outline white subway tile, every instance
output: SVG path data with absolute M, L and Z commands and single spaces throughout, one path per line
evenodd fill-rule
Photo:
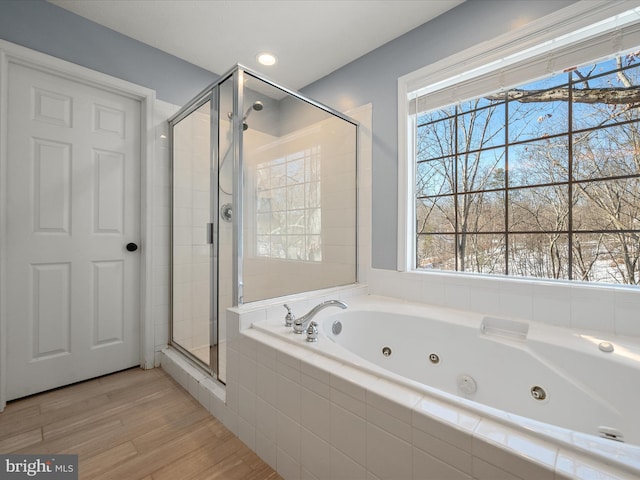
M 615 333 L 618 335 L 624 335 L 640 337 L 640 322 L 638 318 L 638 313 L 640 310 L 640 291 L 634 290 L 621 289 L 614 292 L 615 310 L 614 318 L 615 326 Z
M 218 419 L 223 423 L 226 428 L 230 430 L 233 434 L 237 436 L 238 432 L 238 416 L 236 412 L 229 408 L 225 408 L 222 417 Z
M 363 418 L 359 417 L 332 403 L 331 412 L 331 444 L 353 460 L 361 465 L 366 465 L 366 422 Z
M 339 449 L 332 446 L 331 453 L 331 475 L 329 478 L 337 480 L 339 479 L 358 480 L 367 480 L 367 473 L 365 467 L 346 455 Z
M 532 320 L 533 316 L 533 299 L 531 293 L 531 288 L 525 288 L 526 284 L 519 282 L 507 288 L 504 287 L 500 289 L 499 300 L 500 298 L 500 315 L 512 318 L 516 318 L 526 320 Z
M 263 344 L 259 342 L 256 342 L 256 360 L 258 365 L 262 365 L 271 369 L 275 371 L 276 367 L 276 350 L 273 348 Z
M 301 377 L 301 386 L 308 389 L 318 395 L 328 400 L 330 399 L 331 392 L 331 388 L 328 383 L 324 383 L 320 381 L 316 378 L 310 376 L 302 372 Z M 330 375 L 327 370 L 328 378 L 330 380 Z
M 612 291 L 603 289 L 596 286 L 572 286 L 571 291 L 571 327 L 577 329 L 583 329 L 613 332 L 615 329 L 614 324 L 614 295 Z
M 301 388 L 301 399 L 300 422 L 302 426 L 308 429 L 316 435 L 329 443 L 331 437 L 331 404 L 329 400 L 316 394 L 312 391 L 305 388 Z
M 487 419 L 483 419 L 474 432 L 472 444 L 472 452 L 473 456 L 492 464 L 497 465 L 502 469 L 515 475 L 538 480 L 553 480 L 557 451 L 557 447 L 519 431 L 505 427 Z
M 570 327 L 571 319 L 571 291 L 569 287 L 561 287 L 544 284 L 533 286 L 533 320 L 535 321 L 562 327 Z
M 301 362 L 301 372 L 306 375 L 312 378 L 316 381 L 330 386 L 331 374 L 329 370 L 321 368 L 317 366 L 321 361 L 326 360 L 324 356 L 316 354 L 312 356 L 307 358 Z
M 272 370 L 259 363 L 257 365 L 256 392 L 259 397 L 270 404 L 274 406 L 277 404 L 277 398 L 276 394 L 277 390 L 277 381 L 278 375 Z
M 271 405 L 258 397 L 256 399 L 256 430 L 262 434 L 266 438 L 274 442 L 275 443 L 277 435 L 277 410 Z
M 293 381 L 281 375 L 276 375 L 276 408 L 297 422 L 300 420 L 301 390 L 300 384 Z
M 322 480 L 322 479 L 314 475 L 310 472 L 303 466 L 302 468 L 301 466 L 301 479 L 304 480 Z
M 395 417 L 408 424 L 411 424 L 412 414 L 412 408 L 417 405 L 423 396 L 412 390 L 392 383 L 384 379 L 378 379 L 372 382 L 367 382 L 367 387 L 366 398 L 367 404 L 371 405 Z
M 238 377 L 238 381 L 241 386 L 253 392 L 256 392 L 256 382 L 257 378 L 256 374 L 257 370 L 257 364 L 255 360 L 243 354 L 239 354 Z
M 453 283 L 447 283 L 445 286 L 445 306 L 458 309 L 466 310 L 470 308 L 470 287 Z
M 466 452 L 471 453 L 472 449 L 472 438 L 473 432 L 481 420 L 479 416 L 471 414 L 466 411 L 441 401 L 425 397 L 416 405 L 412 419 L 412 425 L 416 428 L 436 437 Z
M 374 425 L 387 432 L 409 443 L 412 441 L 412 429 L 411 425 L 384 411 L 378 409 L 367 403 L 366 410 L 366 418 L 368 423 Z
M 239 407 L 239 386 L 237 381 L 232 381 L 228 380 L 226 387 L 226 404 L 229 409 L 237 414 Z
M 294 459 L 279 447 L 277 449 L 277 471 L 284 479 L 289 480 L 300 480 L 301 476 L 301 468 L 299 462 Z
M 208 410 L 213 416 L 219 420 L 221 420 L 223 416 L 226 409 L 226 406 L 223 400 L 216 395 L 210 395 L 210 402 Z
M 413 446 L 436 458 L 457 470 L 466 474 L 472 474 L 471 454 L 419 429 L 413 428 Z
M 367 438 L 366 442 L 367 448 L 367 470 L 381 478 L 392 478 L 395 480 L 411 480 L 413 476 L 412 451 L 410 444 L 396 437 L 373 425 L 369 424 L 366 431 Z
M 362 418 L 366 418 L 366 404 L 365 402 L 350 396 L 342 391 L 331 388 L 331 402 L 336 405 Z
M 255 426 L 251 423 L 245 420 L 241 417 L 238 417 L 238 438 L 253 451 L 257 450 L 256 449 L 256 431 Z
M 366 385 L 367 381 L 369 381 L 369 376 L 366 375 L 354 368 L 346 365 L 341 365 L 332 372 L 330 384 L 333 389 L 339 391 L 356 399 L 362 402 L 366 402 L 366 390 L 359 385 Z
M 276 421 L 277 425 L 277 434 L 276 436 L 278 448 L 284 451 L 296 462 L 300 462 L 300 452 L 301 430 L 300 424 L 281 412 L 278 412 Z
M 625 472 L 599 462 L 585 456 L 579 455 L 575 452 L 569 452 L 561 449 L 558 454 L 556 465 L 556 480 L 572 479 L 573 480 L 589 480 L 593 479 L 604 480 L 624 480 L 632 478 L 628 472 Z
M 277 355 L 276 372 L 294 382 L 299 383 L 300 381 L 300 360 L 285 353 L 278 350 Z
M 301 429 L 301 466 L 311 474 L 319 479 L 331 479 L 331 447 L 329 443 L 305 428 Z
M 437 458 L 430 455 L 417 448 L 413 448 L 413 480 L 423 480 L 429 478 L 441 480 L 471 480 L 472 477 L 458 470 Z
M 494 288 L 487 286 L 475 286 L 469 289 L 469 299 L 468 308 L 473 311 L 483 314 L 487 314 L 500 315 L 500 296 L 501 292 L 498 288 Z
M 252 425 L 256 425 L 256 397 L 255 393 L 246 389 L 242 386 L 239 386 L 238 391 L 238 411 L 239 417 L 247 422 Z
M 257 342 L 251 338 L 245 335 L 239 335 L 238 340 L 239 347 L 238 348 L 242 353 L 254 361 L 256 360 Z M 233 325 L 233 321 L 230 326 L 228 323 L 228 328 L 237 328 L 237 325 Z
M 272 468 L 276 471 L 277 455 L 277 447 L 275 441 L 272 439 L 265 437 L 260 430 L 256 430 L 256 454 Z
M 473 470 L 473 478 L 479 480 L 524 480 L 523 477 L 517 476 L 511 473 L 505 471 L 490 463 L 476 457 L 474 457 L 472 466 Z M 535 478 L 525 480 L 536 480 Z
M 439 281 L 436 276 L 425 274 L 422 281 L 420 302 L 440 306 L 445 305 L 445 287 L 443 283 Z

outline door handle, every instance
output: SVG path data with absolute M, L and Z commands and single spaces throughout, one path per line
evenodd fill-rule
M 209 244 L 213 245 L 214 241 L 214 227 L 213 223 L 207 223 L 206 232 L 207 230 L 207 244 Z
M 126 250 L 130 252 L 133 252 L 137 250 L 138 249 L 138 245 L 135 243 L 131 242 L 126 245 Z

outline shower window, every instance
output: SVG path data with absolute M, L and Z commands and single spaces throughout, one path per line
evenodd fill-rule
M 322 260 L 321 239 L 321 207 L 320 146 L 315 146 L 265 162 L 259 163 L 256 168 L 256 210 L 257 220 L 256 255 L 262 257 L 277 258 L 318 262 Z
M 301 98 L 287 94 L 273 85 L 248 75 L 244 110 L 250 114 L 243 132 L 242 154 L 243 192 L 243 242 L 242 275 L 243 299 L 245 303 L 297 293 L 350 284 L 356 282 L 356 233 L 357 229 L 356 180 L 357 126 Z M 263 107 L 259 112 L 251 113 L 249 106 L 259 99 Z

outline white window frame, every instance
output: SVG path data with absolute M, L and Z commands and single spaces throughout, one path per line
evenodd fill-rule
M 554 68 L 555 59 L 549 60 L 542 56 L 539 47 L 555 40 L 552 51 L 560 51 L 560 58 L 567 50 L 570 54 L 575 50 L 574 43 L 562 43 L 562 37 L 585 28 L 581 42 L 598 43 L 601 49 L 592 53 L 594 58 L 585 60 L 597 60 L 603 48 L 609 54 L 632 48 L 640 45 L 640 22 L 636 21 L 615 30 L 616 35 L 612 35 L 611 25 L 607 30 L 597 29 L 589 30 L 588 27 L 640 6 L 640 0 L 613 2 L 609 0 L 583 0 L 519 28 L 398 78 L 398 244 L 397 271 L 416 271 L 415 260 L 415 179 L 414 174 L 415 150 L 415 126 L 410 115 L 410 95 L 419 90 L 421 95 L 429 91 L 447 90 L 449 101 L 443 96 L 442 106 L 457 101 L 467 100 L 473 97 L 472 91 L 478 79 L 490 72 L 501 70 L 501 89 L 513 86 L 519 79 L 509 78 L 512 71 L 517 78 L 518 68 L 536 60 L 548 62 L 550 71 Z M 521 82 L 533 79 L 522 77 Z M 460 85 L 452 90 L 451 85 Z M 446 272 L 456 274 L 460 272 Z

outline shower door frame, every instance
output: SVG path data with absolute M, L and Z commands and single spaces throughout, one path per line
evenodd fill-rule
M 168 120 L 169 128 L 170 176 L 170 258 L 169 267 L 170 271 L 169 294 L 169 334 L 168 343 L 209 373 L 218 379 L 219 362 L 218 357 L 218 350 L 212 347 L 218 343 L 218 247 L 217 234 L 219 222 L 218 215 L 218 161 L 217 148 L 212 147 L 218 144 L 219 83 L 215 83 L 201 92 L 188 104 Z M 174 286 L 173 281 L 174 275 L 174 234 L 173 230 L 174 222 L 173 214 L 174 202 L 174 129 L 180 122 L 196 112 L 210 101 L 210 149 L 209 154 L 210 176 L 210 216 L 206 228 L 207 242 L 213 250 L 211 254 L 210 275 L 211 286 L 210 299 L 209 365 L 204 363 L 187 349 L 174 341 L 174 327 L 173 323 L 174 311 Z
M 197 95 L 168 120 L 170 137 L 170 184 L 171 205 L 170 220 L 171 228 L 170 251 L 170 319 L 168 343 L 184 354 L 220 382 L 217 374 L 219 365 L 218 354 L 214 355 L 212 346 L 218 343 L 219 306 L 218 295 L 219 280 L 218 271 L 218 257 L 219 201 L 218 197 L 219 165 L 219 141 L 220 85 L 231 79 L 233 83 L 232 142 L 233 155 L 232 240 L 232 306 L 244 305 L 244 287 L 243 271 L 244 255 L 244 238 L 242 225 L 243 211 L 242 201 L 244 192 L 243 177 L 243 123 L 245 75 L 253 77 L 290 96 L 299 99 L 349 123 L 356 127 L 355 164 L 356 173 L 355 198 L 355 237 L 356 259 L 358 258 L 359 230 L 359 190 L 358 181 L 359 159 L 359 122 L 342 113 L 283 86 L 238 63 Z M 215 250 L 211 267 L 211 312 L 215 312 L 211 317 L 210 346 L 210 365 L 207 365 L 186 349 L 173 341 L 173 147 L 173 127 L 178 123 L 210 100 L 211 101 L 210 144 L 211 180 L 211 216 L 208 231 L 212 246 Z M 354 284 L 359 282 L 359 269 L 356 262 L 354 277 Z

